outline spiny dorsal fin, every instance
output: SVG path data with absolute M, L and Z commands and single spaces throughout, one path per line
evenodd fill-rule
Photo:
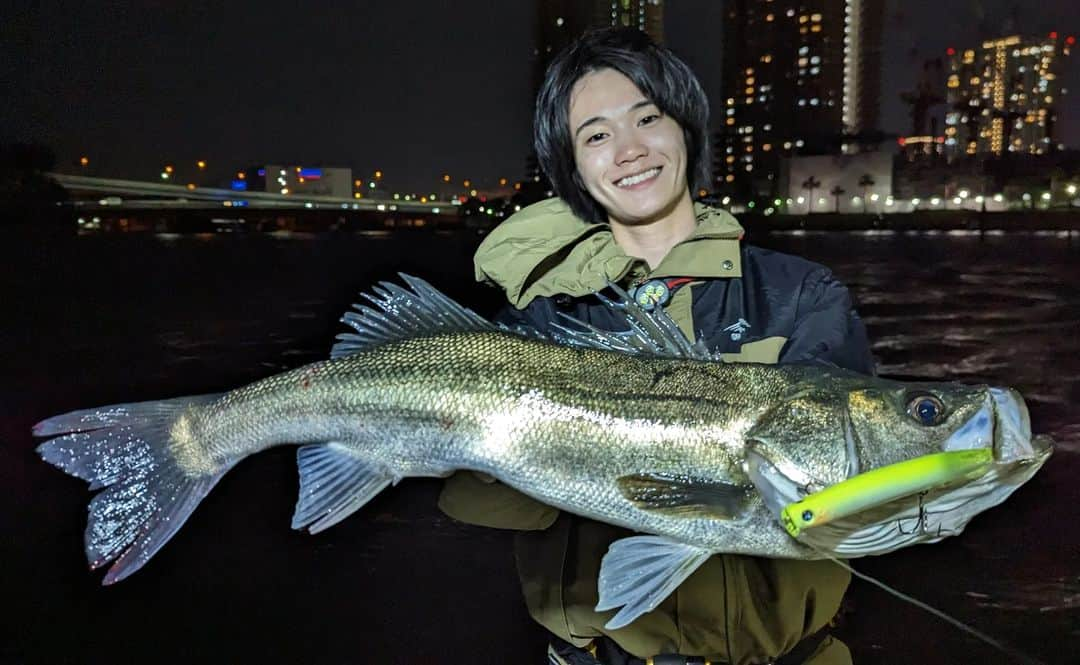
M 614 313 L 625 329 L 619 332 L 605 331 L 561 313 L 567 324 L 553 324 L 550 335 L 525 326 L 509 326 L 491 323 L 471 310 L 457 303 L 421 279 L 404 274 L 399 275 L 412 291 L 385 281 L 361 296 L 370 304 L 357 303 L 341 320 L 357 332 L 339 334 L 331 353 L 332 358 L 348 356 L 371 347 L 424 334 L 459 332 L 500 331 L 565 345 L 627 353 L 720 362 L 720 356 L 709 351 L 701 341 L 693 343 L 687 340 L 675 322 L 660 307 L 652 312 L 644 311 L 621 287 L 610 285 L 618 300 L 596 294 L 602 303 Z
M 352 306 L 355 311 L 347 312 L 341 320 L 354 329 L 356 333 L 343 333 L 335 337 L 338 341 L 331 350 L 331 358 L 348 356 L 373 346 L 426 334 L 441 332 L 491 331 L 500 329 L 471 310 L 457 303 L 421 279 L 401 273 L 400 277 L 412 290 L 384 281 L 372 289 L 373 293 L 361 293 L 362 297 L 371 303 L 375 308 L 359 303 Z
M 560 313 L 571 325 L 552 324 L 557 331 L 559 342 L 568 345 L 609 350 L 632 354 L 640 354 L 671 358 L 680 358 L 707 361 L 721 361 L 720 355 L 709 351 L 701 340 L 690 342 L 672 318 L 660 306 L 650 312 L 645 310 L 625 291 L 615 284 L 609 283 L 609 288 L 617 295 L 617 300 L 613 300 L 597 292 L 596 297 L 625 323 L 625 329 L 617 332 L 601 330 L 564 313 Z

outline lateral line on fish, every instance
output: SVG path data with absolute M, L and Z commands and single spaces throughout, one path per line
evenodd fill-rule
M 856 570 L 848 564 L 826 551 L 822 550 L 811 544 L 803 543 L 860 579 L 876 586 L 888 593 L 937 617 L 1000 651 L 1013 657 L 1026 665 L 1048 665 L 1046 663 L 1002 642 L 955 618 L 943 611 L 900 591 L 881 581 L 869 575 Z

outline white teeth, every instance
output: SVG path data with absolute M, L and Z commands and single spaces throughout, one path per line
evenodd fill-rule
M 629 187 L 656 176 L 660 171 L 659 167 L 654 168 L 633 176 L 629 176 L 621 179 L 616 182 L 616 185 L 620 187 Z

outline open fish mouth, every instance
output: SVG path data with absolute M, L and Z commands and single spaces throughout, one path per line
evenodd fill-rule
M 812 492 L 803 476 L 780 469 L 751 447 L 745 468 L 771 513 L 777 516 L 789 533 L 805 544 L 838 556 L 853 557 L 881 554 L 916 543 L 932 543 L 960 532 L 975 515 L 1003 502 L 1041 467 L 1052 452 L 1052 440 L 1045 436 L 1032 437 L 1028 411 L 1020 395 L 1011 389 L 989 388 L 985 405 L 941 445 L 941 452 L 870 471 L 859 476 L 856 464 L 849 465 L 849 479 L 819 492 Z M 838 517 L 818 521 L 808 528 L 793 523 L 793 515 L 804 515 L 808 523 L 815 516 L 799 507 L 829 501 L 841 495 L 846 505 L 835 511 Z M 903 467 L 903 477 L 881 473 L 894 467 Z M 911 473 L 925 473 L 925 478 L 913 477 Z M 862 482 L 873 474 L 875 482 Z M 836 492 L 844 484 L 846 492 Z

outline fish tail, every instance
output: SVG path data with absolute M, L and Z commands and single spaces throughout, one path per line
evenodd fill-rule
M 39 437 L 55 437 L 37 447 L 37 452 L 45 460 L 69 474 L 90 482 L 90 490 L 106 488 L 91 500 L 85 538 L 85 550 L 91 569 L 97 569 L 115 560 L 102 582 L 107 585 L 122 580 L 140 568 L 176 533 L 198 504 L 232 465 L 194 470 L 178 462 L 174 439 L 183 434 L 178 424 L 190 410 L 215 400 L 220 395 L 214 394 L 155 401 L 115 405 L 72 412 L 47 419 L 34 426 L 33 433 Z

